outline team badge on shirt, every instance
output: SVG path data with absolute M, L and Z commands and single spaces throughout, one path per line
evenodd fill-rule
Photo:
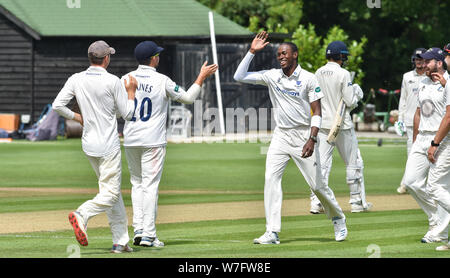
M 430 99 L 426 99 L 420 104 L 420 108 L 422 112 L 423 116 L 428 118 L 429 117 L 434 113 L 435 109 L 435 107 L 433 103 Z
M 321 88 L 320 87 L 316 87 L 315 90 L 316 94 L 317 93 L 321 91 Z

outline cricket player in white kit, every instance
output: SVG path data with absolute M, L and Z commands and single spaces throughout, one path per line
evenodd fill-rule
M 439 171 L 436 171 L 437 175 L 433 175 L 429 177 L 430 193 L 434 200 L 444 209 L 450 214 L 450 146 L 449 142 L 450 120 L 450 87 L 446 82 L 445 87 L 446 111 L 433 140 L 433 145 L 429 146 L 427 153 L 429 161 L 439 167 Z M 450 44 L 447 44 L 444 48 L 445 60 L 447 67 L 450 63 Z M 436 247 L 436 251 L 446 251 L 450 250 L 450 242 L 444 245 Z
M 432 73 L 444 74 L 443 65 L 444 60 L 443 51 L 438 48 L 432 48 L 423 54 L 418 55 L 425 60 L 427 78 L 424 79 L 419 86 L 418 95 L 418 106 L 414 118 L 414 124 L 413 143 L 410 154 L 407 161 L 404 181 L 408 191 L 414 198 L 427 215 L 429 223 L 429 229 L 421 241 L 425 243 L 444 241 L 448 241 L 448 221 L 449 213 L 444 210 L 439 211 L 440 204 L 433 198 L 439 198 L 438 196 L 450 184 L 450 180 L 448 176 L 449 154 L 449 141 L 446 137 L 441 140 L 439 144 L 434 142 L 435 137 L 446 111 L 447 100 L 444 88 L 437 77 Z M 437 147 L 439 146 L 436 163 L 431 163 L 428 159 L 428 151 L 430 144 Z
M 372 205 L 366 201 L 363 171 L 364 165 L 359 149 L 356 135 L 349 111 L 357 107 L 357 102 L 363 98 L 363 93 L 358 84 L 352 84 L 351 75 L 346 69 L 342 68 L 343 63 L 347 60 L 348 50 L 345 44 L 341 41 L 333 41 L 327 46 L 326 53 L 327 63 L 316 71 L 315 75 L 323 92 L 324 96 L 321 100 L 323 121 L 318 136 L 320 141 L 319 150 L 323 176 L 325 184 L 328 184 L 332 163 L 333 151 L 336 146 L 341 157 L 344 161 L 346 166 L 346 180 L 350 190 L 350 196 L 351 212 L 361 212 L 369 210 Z M 333 144 L 328 143 L 327 139 L 335 121 L 336 114 L 341 98 L 345 102 L 346 108 L 345 116 L 336 140 Z M 311 213 L 320 213 L 322 209 L 322 205 L 312 192 L 311 201 Z
M 120 79 L 106 71 L 110 61 L 110 55 L 116 51 L 103 41 L 96 41 L 89 46 L 88 55 L 91 65 L 87 70 L 73 75 L 69 78 L 55 99 L 52 106 L 60 115 L 68 119 L 73 119 L 83 124 L 82 143 L 82 148 L 86 155 L 98 178 L 99 192 L 94 199 L 86 201 L 76 211 L 69 214 L 69 220 L 74 230 L 77 241 L 83 246 L 88 246 L 87 231 L 87 226 L 89 219 L 103 212 L 107 214 L 112 233 L 113 247 L 111 252 L 117 253 L 134 251 L 128 246 L 129 237 L 127 217 L 121 191 L 121 153 L 119 135 L 117 129 L 116 113 L 127 119 L 131 119 L 134 108 L 134 97 L 137 84 L 136 80 L 131 76 L 129 83 L 125 81 L 126 94 Z M 74 96 L 80 108 L 81 115 L 70 110 L 66 106 Z
M 268 44 L 267 40 L 268 34 L 263 31 L 254 38 L 249 51 L 241 62 L 233 78 L 240 82 L 263 85 L 269 87 L 269 94 L 275 113 L 274 117 L 276 125 L 267 155 L 264 192 L 264 202 L 266 218 L 266 231 L 261 237 L 254 239 L 254 244 L 279 244 L 280 242 L 278 234 L 281 230 L 282 187 L 281 182 L 284 170 L 291 157 L 293 159 L 311 189 L 318 197 L 324 206 L 325 212 L 334 224 L 335 236 L 336 241 L 343 241 L 347 235 L 345 216 L 332 191 L 323 181 L 320 169 L 320 158 L 317 145 L 322 143 L 316 137 L 321 124 L 320 100 L 323 96 L 321 89 L 314 75 L 301 68 L 297 63 L 298 53 L 297 47 L 291 43 L 282 43 L 277 50 L 277 58 L 282 69 L 274 69 L 255 72 L 248 72 L 249 66 L 256 52 L 260 51 Z M 311 118 L 311 109 L 314 113 Z
M 134 244 L 146 247 L 161 247 L 165 244 L 159 240 L 156 234 L 156 226 L 158 190 L 163 168 L 166 150 L 166 124 L 169 100 L 173 100 L 187 104 L 192 104 L 201 91 L 201 87 L 205 79 L 217 70 L 217 65 L 213 64 L 208 66 L 204 63 L 194 84 L 186 91 L 166 76 L 157 72 L 156 68 L 159 64 L 159 54 L 164 50 L 151 41 L 145 41 L 138 44 L 135 49 L 135 57 L 139 63 L 138 68 L 122 77 L 123 81 L 129 76 L 133 76 L 137 79 L 138 83 L 135 99 L 135 107 L 132 118 L 125 122 L 124 131 L 124 146 L 129 168 L 132 187 L 132 193 L 134 240 Z
M 418 96 L 418 88 L 424 78 L 426 78 L 425 71 L 424 60 L 417 56 L 426 52 L 426 48 L 417 48 L 411 57 L 414 69 L 408 72 L 403 75 L 399 105 L 399 112 L 398 123 L 406 131 L 407 141 L 407 156 L 409 156 L 412 144 L 413 132 L 413 119 L 417 108 Z M 400 185 L 397 189 L 398 194 L 405 194 L 407 191 L 402 178 Z

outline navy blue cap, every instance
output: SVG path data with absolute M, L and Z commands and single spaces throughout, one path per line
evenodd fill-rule
M 418 56 L 426 52 L 428 50 L 424 48 L 417 48 L 416 50 L 415 48 L 413 55 L 411 56 L 416 57 L 418 57 L 421 58 Z
M 326 55 L 330 55 L 343 54 L 349 55 L 349 51 L 348 51 L 347 47 L 344 42 L 340 41 L 332 41 L 327 47 L 326 51 Z
M 163 51 L 165 49 L 155 44 L 153 41 L 143 41 L 136 46 L 134 54 L 137 61 L 143 61 Z
M 430 59 L 434 59 L 440 61 L 444 61 L 445 59 L 444 53 L 443 50 L 437 47 L 435 47 L 428 49 L 425 53 L 417 55 L 419 56 L 418 57 L 429 60 Z

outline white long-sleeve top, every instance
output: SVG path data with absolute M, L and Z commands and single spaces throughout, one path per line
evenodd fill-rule
M 104 68 L 97 66 L 91 66 L 85 71 L 74 74 L 68 79 L 51 106 L 62 116 L 68 119 L 74 119 L 74 112 L 65 106 L 75 97 L 79 106 L 83 120 L 82 148 L 87 155 L 97 157 L 103 157 L 120 148 L 120 141 L 117 129 L 117 121 L 116 114 L 120 114 L 125 119 L 131 119 L 134 109 L 134 100 L 129 100 L 123 85 L 118 77 L 107 72 Z
M 359 99 L 356 96 L 349 72 L 338 64 L 334 62 L 329 62 L 316 71 L 315 75 L 323 92 L 324 97 L 321 101 L 322 111 L 322 128 L 327 129 L 331 129 L 333 125 L 340 100 L 343 99 L 344 103 L 349 109 L 346 110 L 344 120 L 341 129 L 349 129 L 353 127 L 353 123 L 351 119 L 349 111 L 355 107 Z
M 416 70 L 411 70 L 413 71 L 406 72 L 403 76 L 400 95 L 399 108 L 399 121 L 402 121 L 408 127 L 413 127 L 414 119 L 414 115 L 416 111 L 418 103 L 418 89 L 421 81 L 427 77 L 425 74 L 419 75 Z
M 153 147 L 167 144 L 166 133 L 166 125 L 168 106 L 170 99 L 187 104 L 192 104 L 201 91 L 201 87 L 195 83 L 186 91 L 165 75 L 157 72 L 155 68 L 143 65 L 139 65 L 138 69 L 123 76 L 122 81 L 129 75 L 134 76 L 138 82 L 138 87 L 136 91 L 133 116 L 130 120 L 125 122 L 124 131 L 124 146 L 129 147 Z
M 283 128 L 294 128 L 300 126 L 310 126 L 311 118 L 311 103 L 322 98 L 323 94 L 315 76 L 311 73 L 303 69 L 298 65 L 293 74 L 289 77 L 285 75 L 281 69 L 273 69 L 254 72 L 248 72 L 249 66 L 255 54 L 248 52 L 239 65 L 233 78 L 237 81 L 245 83 L 262 85 L 267 86 L 269 90 L 269 94 L 274 110 L 274 119 L 277 126 Z

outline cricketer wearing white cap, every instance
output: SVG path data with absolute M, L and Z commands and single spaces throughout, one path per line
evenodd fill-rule
M 422 80 L 426 78 L 425 71 L 424 59 L 417 56 L 426 52 L 426 48 L 416 48 L 411 58 L 414 68 L 412 71 L 407 72 L 403 75 L 399 105 L 399 111 L 398 124 L 403 125 L 402 131 L 406 131 L 407 141 L 407 155 L 409 155 L 412 146 L 413 130 L 413 119 L 417 108 L 418 96 L 418 88 Z M 406 188 L 402 179 L 400 186 L 396 189 L 399 194 L 406 194 Z
M 444 188 L 450 184 L 450 177 L 445 174 L 448 170 L 450 151 L 450 140 L 446 137 L 442 139 L 440 143 L 437 162 L 433 164 L 428 161 L 428 150 L 430 145 L 435 146 L 434 138 L 445 114 L 448 101 L 446 98 L 445 90 L 438 78 L 433 77 L 433 73 L 444 74 L 443 65 L 444 57 L 440 48 L 431 48 L 426 53 L 418 55 L 425 60 L 426 71 L 427 77 L 420 83 L 418 93 L 418 106 L 414 118 L 414 124 L 413 143 L 410 154 L 408 158 L 404 177 L 404 181 L 409 193 L 412 195 L 427 215 L 429 223 L 429 229 L 421 241 L 425 243 L 443 241 L 448 241 L 448 229 L 449 213 L 443 209 L 439 209 L 440 205 L 431 197 L 440 190 L 438 189 Z
M 127 119 L 124 128 L 124 145 L 130 173 L 130 179 L 132 186 L 133 224 L 134 230 L 134 244 L 146 247 L 161 247 L 165 244 L 156 237 L 156 225 L 158 193 L 158 189 L 162 173 L 166 150 L 166 124 L 169 100 L 173 100 L 187 104 L 192 104 L 201 91 L 201 87 L 205 79 L 216 71 L 218 67 L 214 64 L 208 66 L 204 63 L 194 84 L 186 91 L 165 75 L 157 72 L 156 68 L 159 64 L 159 54 L 164 50 L 152 41 L 145 41 L 138 44 L 135 49 L 135 57 L 139 64 L 137 69 L 122 77 L 125 81 L 128 75 L 133 76 L 138 80 L 138 86 L 135 97 L 133 114 L 131 119 Z
M 368 211 L 373 204 L 366 202 L 363 169 L 364 167 L 355 132 L 349 111 L 357 107 L 358 101 L 362 99 L 363 93 L 358 84 L 352 84 L 351 75 L 346 69 L 342 68 L 343 63 L 347 60 L 348 50 L 344 42 L 340 41 L 333 41 L 327 47 L 325 54 L 328 62 L 316 71 L 315 75 L 324 94 L 324 98 L 321 100 L 323 120 L 321 128 L 318 135 L 321 142 L 319 146 L 319 150 L 321 158 L 322 173 L 324 181 L 327 185 L 332 165 L 333 151 L 336 146 L 341 157 L 344 161 L 346 166 L 346 180 L 350 190 L 350 195 L 351 213 Z M 328 135 L 333 126 L 338 108 L 341 98 L 347 106 L 344 119 L 335 142 L 331 144 L 327 142 Z M 313 193 L 311 199 L 311 213 L 321 213 L 322 206 Z
M 345 222 L 345 216 L 330 188 L 322 182 L 320 159 L 317 146 L 318 142 L 316 137 L 321 123 L 320 100 L 323 96 L 319 85 L 314 75 L 303 69 L 297 64 L 298 52 L 297 47 L 291 43 L 282 43 L 277 50 L 277 58 L 282 69 L 274 69 L 255 72 L 248 72 L 249 66 L 256 52 L 261 51 L 267 44 L 268 33 L 260 32 L 253 40 L 249 51 L 239 65 L 234 76 L 234 80 L 246 83 L 263 85 L 268 87 L 271 101 L 274 108 L 276 127 L 267 153 L 264 192 L 264 203 L 266 218 L 266 231 L 261 237 L 254 239 L 254 244 L 280 244 L 278 234 L 281 230 L 282 187 L 281 182 L 284 170 L 291 157 L 292 158 L 312 190 L 316 194 L 323 205 L 328 218 L 332 219 L 334 225 L 336 241 L 343 241 L 347 235 L 347 230 Z M 311 118 L 311 109 L 314 113 Z
M 86 70 L 71 76 L 57 96 L 53 103 L 53 108 L 62 116 L 68 119 L 74 119 L 83 125 L 82 142 L 82 148 L 86 155 L 98 178 L 99 192 L 94 199 L 86 201 L 76 211 L 69 214 L 69 220 L 73 227 L 77 241 L 84 246 L 88 245 L 87 234 L 87 226 L 88 220 L 102 212 L 106 212 L 111 227 L 113 242 L 112 252 L 117 253 L 133 251 L 128 245 L 129 238 L 127 217 L 121 193 L 121 155 L 119 135 L 117 129 L 116 113 L 130 120 L 134 109 L 134 96 L 137 84 L 135 78 L 130 78 L 129 83 L 125 82 L 126 94 L 120 79 L 106 71 L 110 61 L 110 55 L 116 51 L 103 41 L 96 41 L 89 46 L 88 55 L 91 66 Z M 74 96 L 81 111 L 81 115 L 70 110 L 66 106 Z

